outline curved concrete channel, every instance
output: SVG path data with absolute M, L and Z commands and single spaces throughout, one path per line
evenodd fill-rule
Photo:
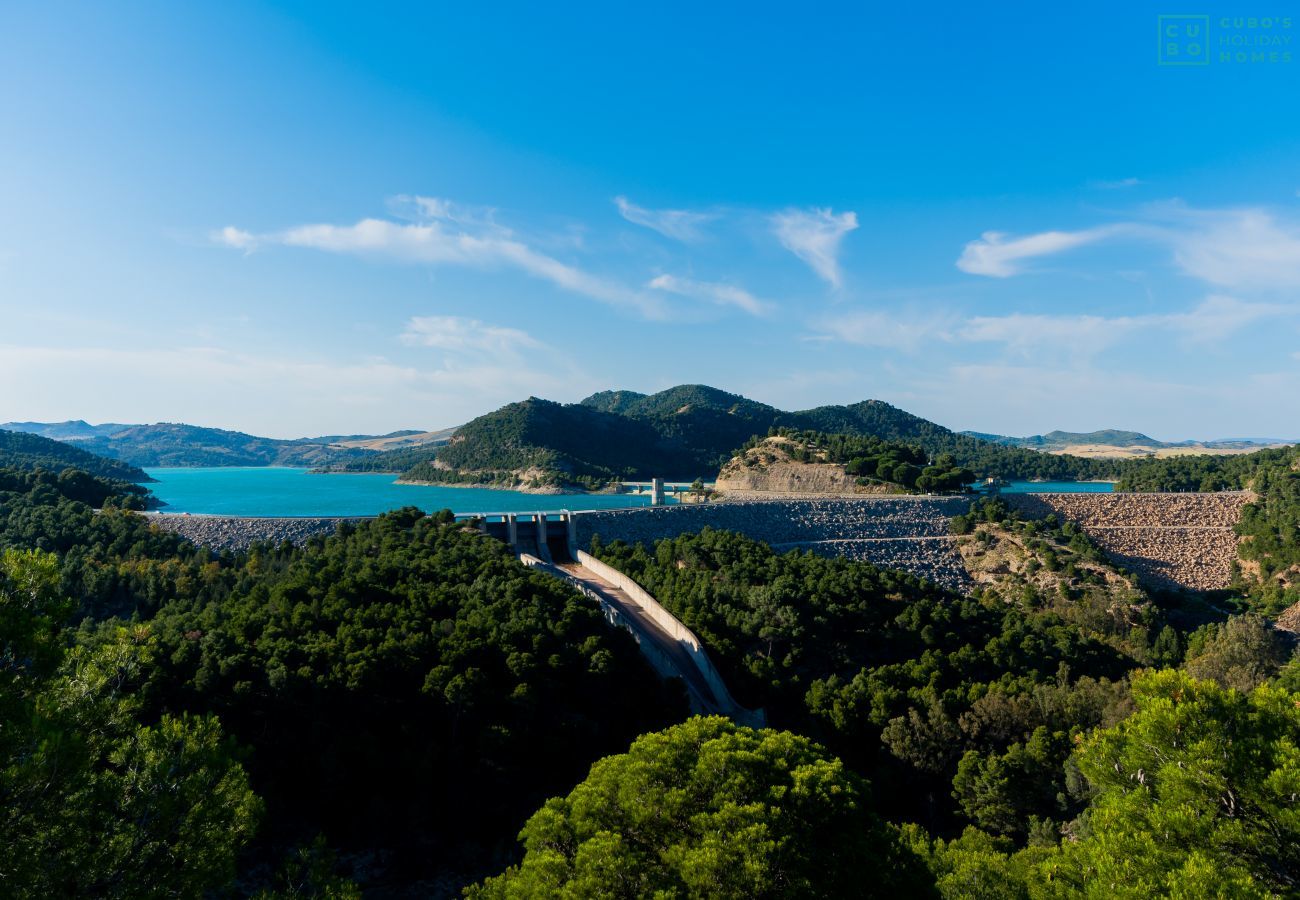
M 680 642 L 663 630 L 636 600 L 626 592 L 575 562 L 560 563 L 555 567 L 573 579 L 581 582 L 612 605 L 623 615 L 638 639 L 650 641 L 656 649 L 674 664 L 674 668 L 705 713 L 724 713 L 720 703 L 689 653 Z

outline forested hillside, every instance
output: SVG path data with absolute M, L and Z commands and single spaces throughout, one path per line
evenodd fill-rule
M 505 486 L 598 486 L 612 479 L 644 479 L 655 475 L 675 480 L 710 479 L 747 441 L 786 429 L 873 438 L 917 446 L 930 458 L 951 457 L 954 467 L 965 467 L 979 476 L 1024 479 L 1089 479 L 1118 477 L 1120 463 L 1051 455 L 997 444 L 958 433 L 878 401 L 789 412 L 703 385 L 683 385 L 652 395 L 620 390 L 598 393 L 577 404 L 560 404 L 535 398 L 503 407 L 463 425 L 445 447 L 396 451 L 332 467 L 349 471 L 394 471 L 416 481 L 495 484 Z
M 639 580 L 698 634 L 742 704 L 765 707 L 772 729 L 756 732 L 714 719 L 686 720 L 684 690 L 655 676 L 628 635 L 608 625 L 598 607 L 559 581 L 521 566 L 504 546 L 450 520 L 404 509 L 300 548 L 259 546 L 242 555 L 201 550 L 121 507 L 138 499 L 84 472 L 0 471 L 0 652 L 13 663 L 0 669 L 0 841 L 17 851 L 0 857 L 7 896 L 180 896 L 277 891 L 283 896 L 357 896 L 358 890 L 450 897 L 467 885 L 476 896 L 692 895 L 1074 896 L 1102 874 L 1121 896 L 1197 895 L 1227 884 L 1231 897 L 1285 894 L 1300 881 L 1300 826 L 1291 797 L 1300 791 L 1300 669 L 1290 638 L 1256 615 L 1236 615 L 1199 597 L 1149 597 L 1072 525 L 1021 520 L 998 501 L 979 503 L 952 525 L 981 587 L 968 597 L 865 563 L 786 552 L 731 533 L 704 531 L 647 547 L 595 546 L 595 552 Z M 1264 501 L 1250 532 L 1275 576 L 1295 544 L 1294 471 L 1275 466 L 1254 475 Z M 886 445 L 844 442 L 846 454 Z M 875 874 L 857 891 L 865 863 Z
M 349 858 L 367 858 L 364 879 L 415 884 L 477 877 L 507 848 L 528 814 L 548 796 L 570 789 L 596 758 L 626 748 L 635 736 L 683 718 L 685 693 L 655 676 L 628 635 L 607 625 L 597 607 L 558 581 L 525 570 L 503 546 L 442 518 L 404 509 L 302 549 L 263 547 L 238 556 L 200 550 L 127 511 L 94 512 L 81 498 L 80 480 L 11 471 L 0 475 L 0 649 L 17 664 L 0 674 L 0 795 L 10 799 L 0 820 L 0 842 L 25 852 L 0 861 L 6 896 L 198 896 L 242 878 L 263 879 L 306 855 L 318 876 L 329 875 L 329 853 L 314 845 L 318 835 Z
M 28 469 L 41 468 L 56 472 L 69 468 L 74 468 L 99 477 L 137 483 L 150 481 L 149 477 L 136 466 L 113 459 L 103 458 L 78 447 L 35 435 L 5 430 L 0 430 L 0 466 Z

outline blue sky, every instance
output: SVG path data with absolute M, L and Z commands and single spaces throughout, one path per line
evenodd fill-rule
M 1160 4 L 1008 4 L 935 13 L 878 5 L 660 4 L 636 11 L 607 4 L 421 4 L 362 11 L 354 4 L 74 4 L 9 2 L 0 7 L 0 420 L 185 421 L 281 436 L 447 426 L 529 394 L 570 402 L 607 386 L 652 391 L 683 382 L 705 382 L 789 409 L 878 398 L 950 426 L 1015 434 L 1122 426 L 1164 437 L 1300 436 L 1300 50 L 1300 25 L 1279 6 L 1207 3 L 1209 65 L 1158 66 Z

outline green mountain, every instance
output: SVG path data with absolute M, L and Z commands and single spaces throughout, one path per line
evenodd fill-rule
M 945 453 L 982 477 L 1064 479 L 1117 477 L 1116 466 L 1110 462 L 1048 455 L 958 433 L 877 400 L 789 412 L 704 385 L 683 385 L 650 395 L 627 391 L 605 391 L 569 405 L 532 398 L 481 416 L 461 428 L 445 447 L 400 450 L 335 467 L 352 471 L 367 469 L 400 472 L 406 480 L 540 486 L 566 484 L 593 486 L 617 478 L 639 480 L 656 475 L 678 481 L 710 476 L 752 437 L 784 428 L 868 437 L 920 446 L 931 459 Z
M 537 487 L 574 482 L 592 487 L 612 479 L 646 477 L 652 474 L 666 474 L 674 478 L 708 472 L 710 464 L 701 462 L 691 448 L 661 435 L 649 422 L 579 404 L 565 405 L 533 397 L 481 416 L 462 426 L 444 447 L 424 452 L 425 458 L 403 473 L 404 480 L 447 482 L 464 481 Z
M 121 461 L 98 456 L 78 447 L 37 435 L 0 429 L 0 467 L 23 469 L 44 469 L 56 472 L 71 468 L 81 470 L 95 476 L 121 481 L 140 483 L 152 480 L 141 469 Z

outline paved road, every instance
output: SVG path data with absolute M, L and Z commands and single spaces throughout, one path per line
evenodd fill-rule
M 556 567 L 599 594 L 624 615 L 637 631 L 640 638 L 651 641 L 674 665 L 693 693 L 697 694 L 709 711 L 716 711 L 720 708 L 716 698 L 690 654 L 681 644 L 662 629 L 630 595 L 576 563 L 562 563 Z

